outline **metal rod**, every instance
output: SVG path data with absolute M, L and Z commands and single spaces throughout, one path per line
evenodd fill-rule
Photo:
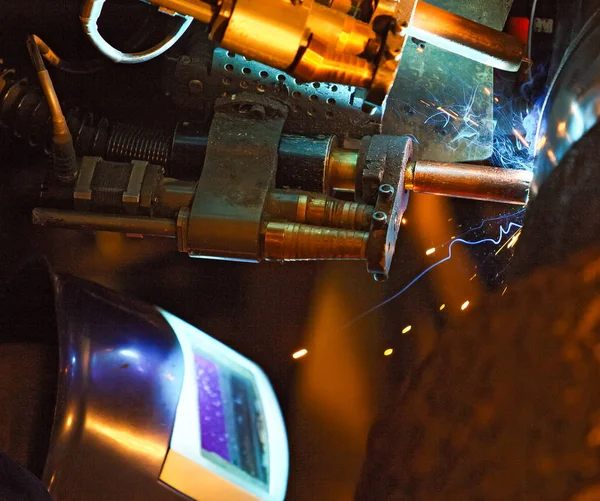
M 204 24 L 209 24 L 218 10 L 217 6 L 201 1 L 177 0 L 149 0 L 149 3 L 168 9 L 181 15 L 190 16 Z
M 490 66 L 509 71 L 518 71 L 525 54 L 525 45 L 515 37 L 493 29 L 424 2 L 418 2 L 412 22 L 406 31 L 408 35 L 449 51 Z
M 467 164 L 435 162 L 431 161 L 417 161 L 408 165 L 405 177 L 405 189 L 416 192 L 471 199 L 524 205 L 528 202 L 530 184 L 532 179 L 532 173 L 528 171 Z
M 135 234 L 141 234 L 145 236 L 176 238 L 176 221 L 171 219 L 114 215 L 109 215 L 94 213 L 70 211 L 42 208 L 35 208 L 32 217 L 33 223 L 37 225 L 79 230 L 105 231 Z

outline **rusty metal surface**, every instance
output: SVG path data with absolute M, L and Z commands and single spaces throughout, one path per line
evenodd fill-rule
M 412 134 L 419 140 L 415 147 L 415 158 L 442 161 L 472 161 L 487 159 L 492 154 L 493 120 L 493 69 L 414 39 L 406 44 L 396 80 L 388 99 L 383 121 L 383 134 Z M 502 29 L 512 1 L 477 0 L 466 2 L 457 2 L 453 0 L 435 0 L 430 3 L 496 29 Z

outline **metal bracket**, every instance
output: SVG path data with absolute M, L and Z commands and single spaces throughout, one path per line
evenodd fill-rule
M 74 206 L 76 210 L 82 210 L 86 211 L 91 209 L 92 191 L 91 186 L 97 164 L 102 160 L 100 157 L 84 157 L 82 161 L 80 171 L 75 186 L 73 197 L 74 197 Z
M 382 104 L 391 89 L 395 79 L 402 54 L 406 41 L 406 31 L 412 20 L 418 0 L 379 0 L 372 18 L 372 24 L 374 29 L 381 32 L 385 39 L 378 65 L 374 77 L 363 104 L 363 111 L 370 113 L 378 106 Z
M 216 100 L 215 115 L 210 129 L 205 162 L 189 217 L 187 246 L 190 255 L 242 261 L 258 262 L 261 258 L 260 234 L 263 212 L 268 192 L 274 185 L 277 166 L 279 141 L 288 110 L 282 103 L 265 97 L 243 93 Z
M 122 198 L 123 205 L 127 213 L 135 214 L 137 212 L 140 201 L 142 187 L 147 167 L 149 163 L 146 161 L 134 160 L 130 163 L 132 164 L 132 169 L 126 191 L 123 193 Z
M 374 274 L 376 280 L 383 280 L 387 278 L 395 250 L 395 246 L 403 215 L 408 202 L 408 193 L 404 187 L 404 179 L 407 164 L 411 158 L 412 152 L 412 140 L 406 136 L 375 136 L 370 140 L 363 173 L 370 172 L 379 174 L 380 183 L 376 191 L 372 196 L 376 197 L 375 209 L 366 251 L 368 271 Z

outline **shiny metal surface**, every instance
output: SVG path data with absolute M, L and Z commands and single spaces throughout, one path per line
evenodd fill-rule
M 413 192 L 433 194 L 461 198 L 525 205 L 528 201 L 529 191 L 532 175 L 531 171 L 511 169 L 470 164 L 448 163 L 428 161 L 418 161 L 411 164 L 407 167 L 404 188 Z
M 264 238 L 264 256 L 266 260 L 277 261 L 324 260 L 342 259 L 346 260 L 361 259 L 366 259 L 366 250 L 369 232 L 348 230 L 335 228 L 327 228 L 304 224 L 280 222 L 269 222 L 266 227 Z
M 409 36 L 415 37 L 445 50 L 455 53 L 472 60 L 507 71 L 518 71 L 524 56 L 525 46 L 519 39 L 466 18 L 424 2 L 418 2 L 412 22 L 407 29 Z
M 152 307 L 128 300 L 101 287 L 72 278 L 56 277 L 55 283 L 60 345 L 60 376 L 55 420 L 44 477 L 54 501 L 91 501 L 123 499 L 145 501 L 183 499 L 180 495 L 158 483 L 159 474 L 168 449 L 177 404 L 183 381 L 183 354 L 175 335 L 162 316 Z
M 265 212 L 272 219 L 283 220 L 320 226 L 362 230 L 368 230 L 370 226 L 373 212 L 373 206 L 361 203 L 340 200 L 323 194 L 288 190 L 271 190 L 268 195 L 265 207 Z
M 234 9 L 220 44 L 225 48 L 243 54 L 247 57 L 284 70 L 292 66 L 300 47 L 306 45 L 308 35 L 307 24 L 309 9 L 299 3 L 285 2 L 278 0 L 262 0 L 258 2 L 250 0 L 236 0 Z
M 331 152 L 325 175 L 325 186 L 327 191 L 336 190 L 354 191 L 356 187 L 357 179 L 356 167 L 358 159 L 358 151 L 349 149 L 339 148 L 334 148 Z
M 582 136 L 599 122 L 600 112 L 600 31 L 600 11 L 598 11 L 590 19 L 569 48 L 553 81 L 542 111 L 542 119 L 538 128 L 535 146 L 536 150 L 534 176 L 531 191 L 532 197 L 537 194 L 543 182 L 547 178 L 569 150 Z
M 420 159 L 450 162 L 470 162 L 488 159 L 493 153 L 493 134 L 495 126 L 493 111 L 493 90 L 494 86 L 493 69 L 416 39 L 408 42 L 404 49 L 396 80 L 386 102 L 382 129 L 384 134 L 401 135 L 414 134 L 420 144 L 415 144 L 415 156 Z M 510 10 L 511 0 L 429 0 L 435 6 L 497 30 L 502 30 Z M 457 78 L 447 78 L 450 74 Z M 455 117 L 450 119 L 448 112 Z

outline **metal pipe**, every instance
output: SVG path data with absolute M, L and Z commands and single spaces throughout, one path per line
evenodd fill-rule
M 530 185 L 533 175 L 530 171 L 466 164 L 425 161 L 419 161 L 408 164 L 405 177 L 405 189 L 416 192 L 471 199 L 525 205 L 528 201 Z
M 176 0 L 149 0 L 149 3 L 162 7 L 179 14 L 191 17 L 204 24 L 209 24 L 217 13 L 218 9 L 217 5 L 212 5 L 202 1 Z
M 525 54 L 525 45 L 515 37 L 493 29 L 424 2 L 418 2 L 411 24 L 406 31 L 408 35 L 449 51 L 490 66 L 509 71 L 518 71 Z
M 115 215 L 110 215 L 95 213 L 70 211 L 42 208 L 34 208 L 32 216 L 33 224 L 66 229 L 102 231 L 136 234 L 147 236 L 170 238 L 176 238 L 176 221 L 172 219 Z

